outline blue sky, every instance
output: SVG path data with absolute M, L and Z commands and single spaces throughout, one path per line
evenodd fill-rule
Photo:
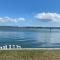
M 60 18 L 60 0 L 0 0 L 0 23 L 1 27 L 2 25 L 6 26 L 4 25 L 11 26 L 60 26 L 60 20 L 59 22 Z

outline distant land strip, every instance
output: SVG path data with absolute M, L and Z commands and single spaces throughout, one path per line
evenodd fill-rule
M 26 26 L 21 27 L 15 26 L 0 26 L 0 29 L 60 29 L 60 27 L 38 27 L 32 26 L 28 26 L 24 27 Z

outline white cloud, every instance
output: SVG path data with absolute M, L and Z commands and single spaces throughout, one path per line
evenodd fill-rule
M 34 16 L 35 18 L 41 21 L 60 21 L 60 14 L 56 13 L 43 12 L 44 13 L 39 13 Z
M 17 18 L 5 17 L 0 17 L 0 22 L 14 22 L 14 23 L 18 22 L 25 21 L 25 18 Z

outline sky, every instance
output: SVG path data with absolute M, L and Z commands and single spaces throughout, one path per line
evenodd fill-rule
M 60 27 L 60 0 L 0 0 L 0 26 L 38 26 L 47 27 L 45 26 L 50 27 L 52 27 L 50 26 L 55 27 Z

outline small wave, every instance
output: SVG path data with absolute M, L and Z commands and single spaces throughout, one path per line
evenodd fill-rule
M 16 40 L 19 41 L 27 41 L 25 40 Z

